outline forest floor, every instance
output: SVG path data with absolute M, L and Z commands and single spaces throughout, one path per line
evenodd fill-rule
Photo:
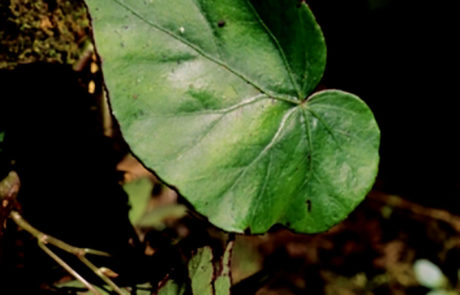
M 460 217 L 442 210 L 424 207 L 398 197 L 373 191 L 367 198 L 345 221 L 324 233 L 313 235 L 299 235 L 283 230 L 257 237 L 244 236 L 238 237 L 234 257 L 234 277 L 236 281 L 259 268 L 267 271 L 266 285 L 256 294 L 327 294 L 332 295 L 367 294 L 460 294 L 460 286 L 458 281 L 460 260 Z M 254 257 L 259 257 L 259 264 L 256 266 L 248 261 L 254 261 Z M 437 275 L 439 268 L 443 274 Z

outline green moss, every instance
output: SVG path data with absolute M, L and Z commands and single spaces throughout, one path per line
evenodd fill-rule
M 0 68 L 12 68 L 19 63 L 31 63 L 36 61 L 74 64 L 78 59 L 85 46 L 89 41 L 90 28 L 86 8 L 83 1 L 59 0 L 7 0 L 0 2 L 0 53 Z

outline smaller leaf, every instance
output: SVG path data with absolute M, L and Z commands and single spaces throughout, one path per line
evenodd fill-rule
M 222 268 L 220 274 L 215 278 L 214 285 L 215 295 L 230 295 L 230 289 L 232 284 L 231 277 L 231 262 L 232 252 L 234 244 L 234 241 L 230 241 L 227 245 L 221 262 Z
M 165 221 L 169 219 L 178 219 L 183 217 L 186 215 L 187 209 L 184 205 L 172 204 L 168 204 L 170 205 L 165 205 L 145 214 L 140 218 L 136 224 L 141 227 L 145 227 L 152 228 L 159 230 L 165 229 L 166 225 Z
M 159 289 L 157 293 L 157 295 L 181 295 L 185 294 L 186 288 L 183 286 L 178 285 L 176 282 L 170 279 L 161 287 Z
M 64 283 L 58 284 L 55 286 L 60 290 L 61 290 L 63 294 L 85 295 L 93 295 L 94 293 L 88 290 L 80 281 L 76 280 L 72 280 Z M 94 286 L 96 290 L 100 292 L 100 294 L 105 295 L 110 295 L 110 292 L 97 286 Z
M 214 270 L 212 262 L 213 255 L 210 246 L 206 246 L 198 249 L 196 254 L 190 259 L 188 266 L 189 274 L 191 282 L 192 291 L 194 295 L 212 295 L 213 293 L 212 283 Z
M 151 194 L 153 187 L 153 183 L 147 178 L 142 178 L 128 183 L 123 186 L 123 187 L 129 198 L 129 202 L 131 206 L 131 209 L 129 213 L 129 218 L 132 224 L 137 224 L 144 214 L 146 210 Z
M 151 295 L 153 294 L 153 290 L 154 288 L 149 284 L 144 284 L 140 285 L 136 285 L 135 289 L 135 293 L 134 291 L 131 291 L 130 295 Z M 171 294 L 178 295 L 182 295 L 178 293 L 173 293 Z

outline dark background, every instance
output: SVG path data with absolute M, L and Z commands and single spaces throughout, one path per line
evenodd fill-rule
M 382 132 L 380 174 L 375 188 L 390 193 L 394 193 L 429 206 L 447 208 L 458 213 L 460 209 L 459 139 L 460 122 L 457 105 L 458 95 L 455 88 L 459 78 L 456 68 L 458 49 L 455 44 L 459 36 L 458 17 L 455 16 L 454 1 L 371 0 L 309 0 L 309 4 L 323 30 L 328 48 L 328 61 L 322 82 L 325 87 L 342 89 L 356 94 L 366 101 L 374 112 Z

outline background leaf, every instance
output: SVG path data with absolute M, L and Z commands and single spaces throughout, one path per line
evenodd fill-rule
M 72 280 L 64 283 L 58 284 L 55 286 L 64 294 L 86 295 L 94 295 L 94 293 L 88 290 L 80 281 L 76 280 Z M 108 295 L 111 293 L 110 292 L 98 286 L 93 287 L 103 295 Z
M 214 273 L 214 270 L 212 262 L 213 257 L 211 248 L 206 246 L 198 249 L 196 254 L 191 258 L 188 264 L 189 276 L 190 276 L 191 284 L 192 291 L 194 295 L 213 295 L 213 290 L 212 285 Z
M 371 112 L 359 98 L 346 92 L 326 91 L 305 98 L 316 86 L 324 70 L 325 48 L 323 36 L 309 8 L 296 0 L 245 1 L 241 0 L 209 1 L 182 0 L 173 2 L 164 0 L 149 1 L 89 0 L 88 4 L 93 20 L 93 27 L 115 116 L 119 120 L 123 134 L 135 154 L 166 182 L 173 185 L 203 214 L 214 224 L 228 231 L 258 233 L 267 231 L 273 224 L 280 223 L 300 232 L 316 232 L 325 230 L 347 216 L 371 188 L 377 172 L 379 139 L 379 130 Z
M 231 272 L 231 264 L 232 254 L 234 243 L 234 241 L 230 241 L 227 245 L 221 260 L 221 268 L 220 272 L 216 277 L 214 281 L 214 285 L 215 295 L 230 295 L 230 289 L 232 285 Z
M 230 268 L 231 256 L 234 243 L 232 240 L 227 245 L 222 257 L 220 258 L 219 265 L 216 271 L 216 267 L 213 263 L 213 256 L 212 249 L 207 246 L 198 249 L 196 254 L 190 259 L 188 266 L 191 283 L 192 291 L 194 295 L 208 294 L 213 295 L 230 295 L 231 281 Z
M 148 178 L 141 178 L 134 181 L 126 183 L 123 188 L 128 195 L 131 208 L 129 212 L 129 218 L 132 224 L 138 224 L 139 221 L 145 213 L 147 206 L 152 194 L 153 182 Z
M 160 287 L 157 293 L 159 295 L 181 295 L 185 294 L 186 288 L 183 286 L 178 285 L 176 282 L 171 279 L 169 280 L 168 280 L 164 286 Z

